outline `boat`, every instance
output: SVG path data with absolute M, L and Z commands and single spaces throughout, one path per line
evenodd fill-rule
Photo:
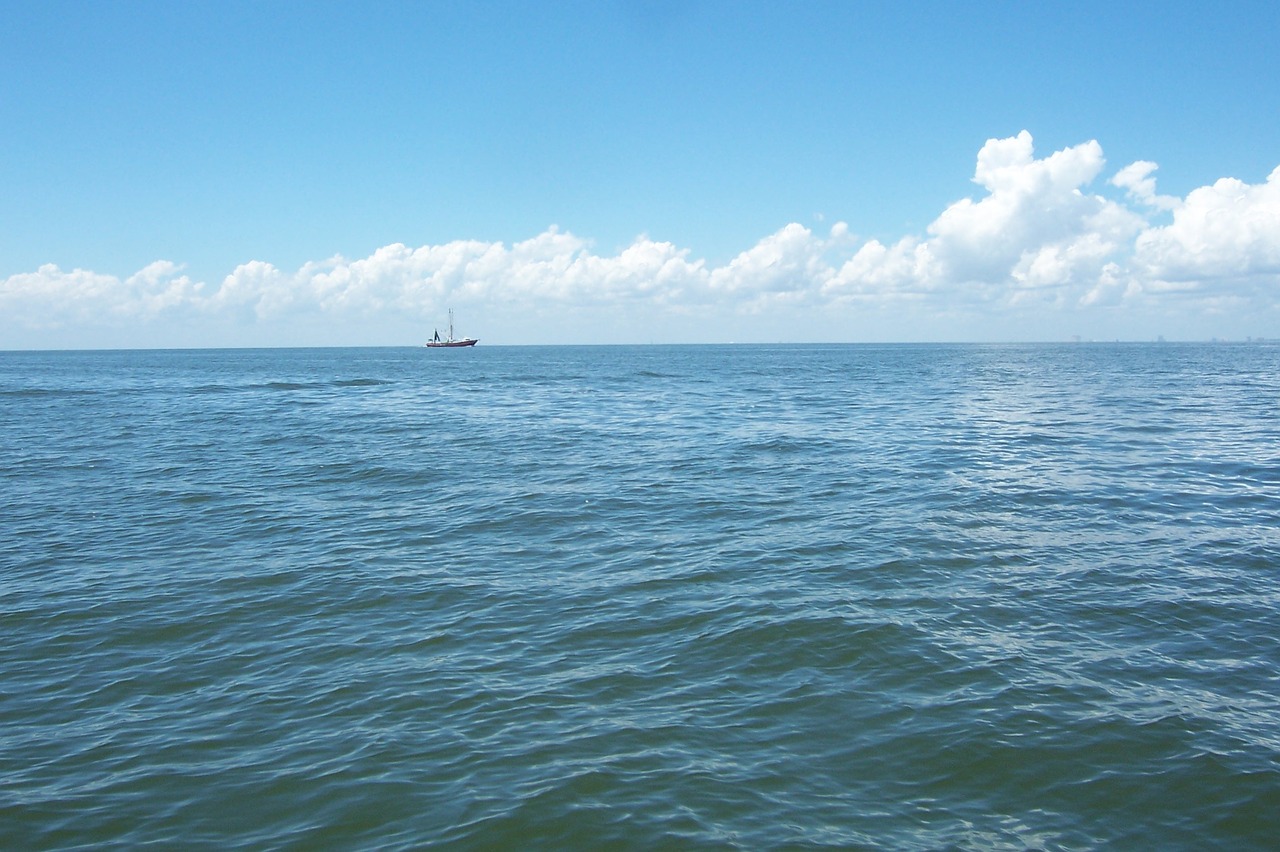
M 442 339 L 437 328 L 436 328 L 433 338 L 423 345 L 433 348 L 445 348 L 468 347 L 476 345 L 478 340 L 474 338 L 455 338 L 453 326 L 453 312 L 450 308 L 449 315 L 448 336 Z

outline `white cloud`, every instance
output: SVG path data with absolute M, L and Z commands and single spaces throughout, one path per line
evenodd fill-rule
M 978 153 L 973 181 L 981 192 L 948 205 L 923 232 L 888 243 L 856 239 L 842 222 L 822 236 L 797 223 L 787 224 L 716 268 L 684 248 L 642 235 L 614 254 L 598 254 L 588 240 L 554 227 L 515 244 L 466 240 L 414 247 L 395 242 L 354 261 L 340 256 L 306 263 L 291 273 L 259 259 L 240 264 L 215 287 L 193 281 L 175 263 L 160 260 L 125 278 L 81 269 L 66 271 L 50 264 L 0 280 L 0 329 L 144 324 L 177 316 L 255 323 L 285 323 L 304 315 L 336 322 L 437 317 L 447 304 L 501 307 L 589 306 L 629 316 L 634 305 L 661 312 L 706 308 L 746 315 L 784 306 L 893 311 L 904 305 L 923 305 L 940 317 L 948 312 L 1055 311 L 1099 310 L 1201 298 L 1220 306 L 1230 300 L 1273 311 L 1280 287 L 1280 167 L 1257 186 L 1226 177 L 1181 199 L 1157 194 L 1153 162 L 1138 161 L 1121 168 L 1106 183 L 1124 190 L 1127 204 L 1089 190 L 1107 168 L 1102 147 L 1092 140 L 1037 158 L 1029 132 L 987 141 Z
M 824 292 L 836 299 L 849 298 L 865 302 L 899 298 L 918 299 L 940 278 L 939 265 L 933 254 L 931 245 L 916 238 L 905 237 L 889 248 L 876 240 L 869 240 L 842 266 L 838 274 L 824 287 Z
M 205 307 L 217 310 L 241 308 L 250 308 L 261 318 L 269 316 L 274 308 L 288 307 L 292 301 L 290 291 L 282 285 L 285 277 L 271 264 L 260 261 L 251 261 L 239 266 L 223 280 L 222 285 L 211 298 L 204 303 Z
M 1110 181 L 1113 185 L 1125 189 L 1130 197 L 1144 205 L 1163 210 L 1174 210 L 1179 206 L 1180 200 L 1171 196 L 1158 195 L 1155 190 L 1155 179 L 1152 174 L 1158 169 L 1157 164 L 1147 161 L 1137 161 L 1120 170 Z
M 181 273 L 181 266 L 159 259 L 125 279 L 81 269 L 65 271 L 53 264 L 42 265 L 34 272 L 14 275 L 0 282 L 0 322 L 18 320 L 33 328 L 57 328 L 79 323 L 149 320 L 190 307 L 199 300 L 202 287 Z
M 1093 283 L 1107 263 L 1127 246 L 1144 224 L 1142 217 L 1101 196 L 1081 191 L 1099 175 L 1105 164 L 1100 145 L 1095 140 L 1056 152 L 1043 159 L 1035 159 L 1031 135 L 1025 131 L 1013 138 L 988 141 L 979 152 L 974 181 L 988 191 L 978 202 L 967 198 L 951 205 L 928 227 L 930 252 L 940 265 L 933 277 L 955 285 L 977 285 L 984 298 L 1007 297 L 1012 303 L 1027 299 L 1030 291 Z M 1054 301 L 1063 302 L 1064 293 L 1057 293 Z
M 823 258 L 828 246 L 827 241 L 815 237 L 809 229 L 794 223 L 760 241 L 753 247 L 739 254 L 726 265 L 710 272 L 708 283 L 711 292 L 731 300 L 739 299 L 757 309 L 772 299 L 797 300 L 819 291 L 836 273 Z M 840 240 L 847 231 L 841 224 L 832 229 L 832 240 Z
M 1218 290 L 1222 285 L 1248 283 L 1251 287 L 1238 295 L 1247 295 L 1256 287 L 1273 297 L 1280 296 L 1280 168 L 1276 168 L 1262 184 L 1250 185 L 1233 178 L 1222 178 L 1212 185 L 1195 189 L 1174 209 L 1172 224 L 1150 228 L 1139 235 L 1135 243 L 1133 266 L 1141 278 L 1151 282 L 1157 290 L 1163 285 L 1187 285 L 1179 289 L 1200 290 Z

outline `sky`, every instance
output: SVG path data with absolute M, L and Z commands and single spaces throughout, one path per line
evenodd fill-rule
M 457 330 L 486 344 L 1280 339 L 1280 3 L 836 2 L 271 2 L 0 0 L 0 349 L 418 345 L 455 310 Z

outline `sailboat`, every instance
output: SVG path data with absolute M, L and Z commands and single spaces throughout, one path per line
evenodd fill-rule
M 447 337 L 442 339 L 437 328 L 435 331 L 433 338 L 424 345 L 427 347 L 437 348 L 456 347 L 466 347 L 473 346 L 479 341 L 474 338 L 455 338 L 453 326 L 453 310 L 449 308 L 449 318 L 448 333 Z

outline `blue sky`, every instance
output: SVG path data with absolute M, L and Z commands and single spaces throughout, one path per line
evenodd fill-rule
M 592 2 L 588 3 L 0 2 L 0 348 L 398 344 L 420 343 L 454 306 L 461 330 L 487 343 L 1121 339 L 1280 337 L 1280 174 L 1280 16 L 1278 4 Z

